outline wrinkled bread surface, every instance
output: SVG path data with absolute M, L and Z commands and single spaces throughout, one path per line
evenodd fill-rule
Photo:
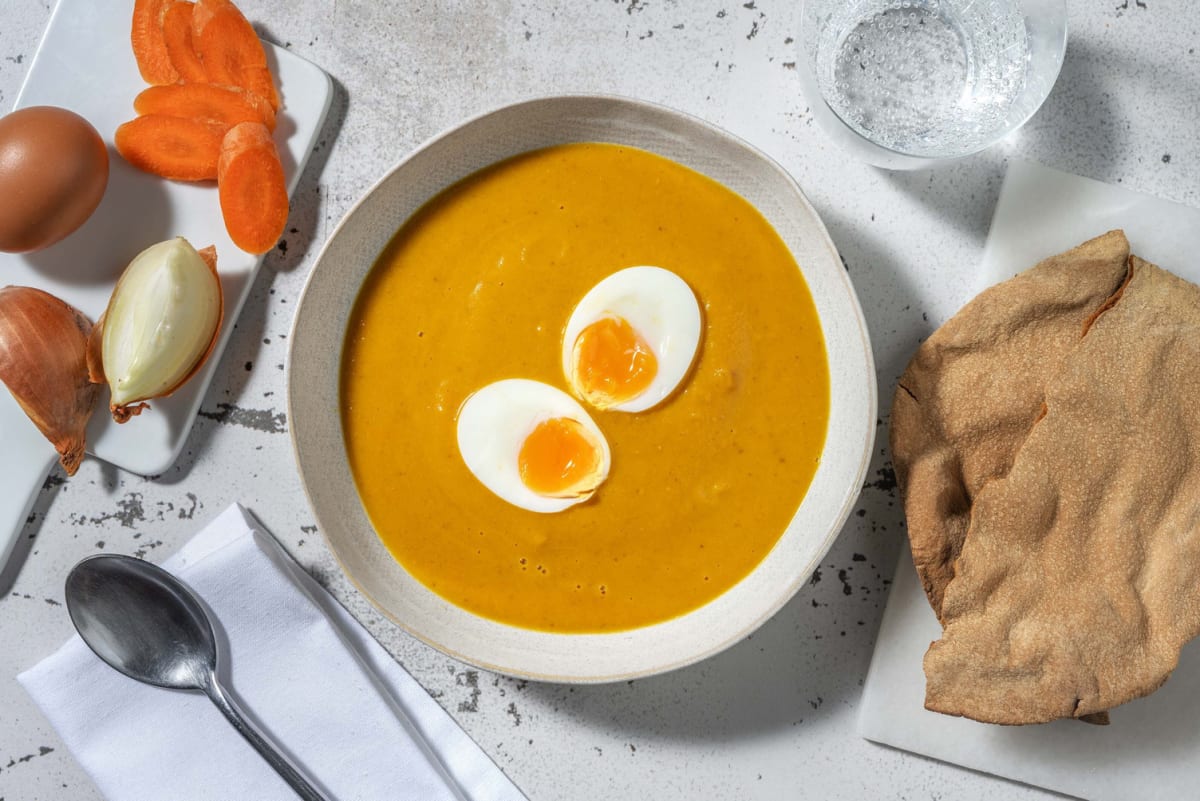
M 941 619 L 943 595 L 966 537 L 973 500 L 987 482 L 1006 475 L 1018 449 L 1043 411 L 1047 381 L 1060 371 L 1064 356 L 1077 346 L 1089 321 L 1119 290 L 1127 274 L 1129 244 L 1123 232 L 1114 231 L 1043 262 L 1012 279 L 982 292 L 921 345 L 900 379 L 892 406 L 890 436 L 893 461 L 902 492 L 913 558 L 928 599 Z
M 942 600 L 943 637 L 931 646 L 925 658 L 928 709 L 994 723 L 1023 724 L 1097 713 L 1153 691 L 1167 679 L 1184 644 L 1200 632 L 1200 363 L 1200 288 L 1132 256 L 1129 281 L 1086 329 L 1086 333 L 1074 346 L 1053 348 L 1047 358 L 1056 361 L 1040 402 L 1032 391 L 1020 413 L 1004 415 L 996 429 L 981 428 L 973 435 L 984 440 L 1004 427 L 1032 423 L 1027 435 L 976 464 L 964 456 L 963 476 L 983 480 L 970 488 L 969 525 Z M 1091 301 L 1074 294 L 1068 306 L 1083 314 Z M 928 489 L 914 480 L 915 464 L 909 472 L 908 494 Z M 960 442 L 964 430 L 950 426 L 949 442 Z M 980 395 L 994 387 L 980 370 Z M 1098 286 L 1089 299 L 1104 294 Z M 1019 369 L 1019 358 L 1006 369 Z

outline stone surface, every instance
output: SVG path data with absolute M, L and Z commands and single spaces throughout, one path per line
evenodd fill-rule
M 373 0 L 240 0 L 262 35 L 323 66 L 337 82 L 332 114 L 293 204 L 288 233 L 261 270 L 180 460 L 163 476 L 142 479 L 89 458 L 69 482 L 58 472 L 47 481 L 24 533 L 16 576 L 0 605 L 0 800 L 95 799 L 98 793 L 14 679 L 72 633 L 61 595 L 64 574 L 79 557 L 104 550 L 161 559 L 227 504 L 240 500 L 381 640 L 534 801 L 608 799 L 948 798 L 1027 799 L 1051 797 L 1040 791 L 866 743 L 855 735 L 855 711 L 895 562 L 905 543 L 902 517 L 883 437 L 892 387 L 915 346 L 977 290 L 977 267 L 1007 160 L 1011 155 L 1200 206 L 1200 18 L 1186 0 L 1070 0 L 1071 39 L 1062 76 L 1043 110 L 1020 132 L 996 148 L 936 172 L 886 173 L 845 158 L 814 124 L 794 69 L 799 3 L 779 0 L 595 0 L 378 3 Z M 809 586 L 757 633 L 721 655 L 673 674 L 609 686 L 569 687 L 516 681 L 471 668 L 433 651 L 392 627 L 343 578 L 313 523 L 294 464 L 287 428 L 284 368 L 292 311 L 321 243 L 362 192 L 419 142 L 473 115 L 520 98 L 579 92 L 623 94 L 672 106 L 726 127 L 765 151 L 792 173 L 822 215 L 856 285 L 873 337 L 881 397 L 880 443 L 855 513 Z M 10 110 L 52 8 L 41 0 L 8 0 L 0 10 L 0 112 Z

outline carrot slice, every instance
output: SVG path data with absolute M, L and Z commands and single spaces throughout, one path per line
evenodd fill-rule
M 246 122 L 232 127 L 222 140 L 217 170 L 218 196 L 227 231 L 235 244 L 247 253 L 261 254 L 273 247 L 283 233 L 289 213 L 289 203 L 282 166 L 273 141 L 266 127 L 260 123 Z
M 163 33 L 163 18 L 167 5 L 174 0 L 135 0 L 132 19 L 131 38 L 132 49 L 142 78 L 149 84 L 171 84 L 179 80 L 179 75 L 172 63 L 168 54 Z
M 275 123 L 275 113 L 268 103 L 256 95 L 236 87 L 226 87 L 202 83 L 185 83 L 167 86 L 152 86 L 142 91 L 134 100 L 134 109 L 139 115 L 158 114 L 176 117 L 183 117 L 218 123 L 228 128 L 241 122 L 260 122 L 273 131 Z
M 255 92 L 271 103 L 273 108 L 278 108 L 278 98 L 268 69 L 263 46 L 249 22 L 235 6 L 227 0 L 198 0 L 193 15 L 193 44 L 204 67 L 209 82 L 224 85 L 235 85 Z
M 199 120 L 156 114 L 147 114 L 118 126 L 114 139 L 117 150 L 130 164 L 145 171 L 171 180 L 192 181 L 212 180 L 217 177 L 224 126 Z
M 203 83 L 207 81 L 204 67 L 194 49 L 192 41 L 192 17 L 195 4 L 186 0 L 175 0 L 167 5 L 162 18 L 162 29 L 165 46 L 170 62 L 183 82 Z
M 273 77 L 269 69 L 265 66 L 250 65 L 242 67 L 239 71 L 239 86 L 261 98 L 276 112 L 280 106 L 280 99 L 274 83 Z
M 193 37 L 198 38 L 202 30 L 215 13 L 220 10 L 234 5 L 232 0 L 196 0 L 196 6 L 193 11 Z

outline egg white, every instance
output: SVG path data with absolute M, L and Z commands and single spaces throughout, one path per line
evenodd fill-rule
M 640 412 L 658 405 L 673 393 L 688 373 L 699 346 L 702 322 L 699 304 L 692 290 L 684 280 L 671 271 L 656 266 L 636 266 L 617 271 L 599 282 L 588 291 L 571 314 L 564 331 L 562 350 L 563 370 L 569 385 L 578 397 L 584 397 L 575 374 L 573 352 L 578 335 L 589 325 L 606 317 L 621 317 L 649 344 L 657 360 L 658 372 L 650 384 L 642 393 L 606 408 L 626 412 Z
M 564 417 L 577 421 L 592 435 L 600 453 L 597 485 L 607 477 L 611 461 L 609 446 L 600 430 L 582 406 L 565 392 L 541 382 L 525 379 L 506 379 L 488 385 L 473 393 L 460 407 L 457 420 L 457 441 L 460 454 L 471 473 L 492 492 L 507 502 L 530 511 L 542 513 L 559 512 L 588 499 L 593 493 L 567 498 L 543 496 L 527 487 L 520 476 L 519 453 L 525 440 L 538 424 L 548 419 Z

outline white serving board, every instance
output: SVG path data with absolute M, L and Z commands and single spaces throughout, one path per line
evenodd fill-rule
M 1185 647 L 1179 665 L 1165 685 L 1154 694 L 1112 709 L 1110 726 L 1095 726 L 1067 720 L 1037 726 L 1001 727 L 925 711 L 922 661 L 929 644 L 940 637 L 942 631 L 919 583 L 907 548 L 903 549 L 864 688 L 858 724 L 860 734 L 870 740 L 1074 796 L 1100 800 L 1192 798 L 1200 784 L 1200 681 L 1200 642 Z M 1200 210 L 1023 161 L 1012 161 L 1005 178 L 985 248 L 979 290 L 1006 279 L 1045 258 L 1114 228 L 1124 228 L 1134 253 L 1196 283 L 1200 283 Z
M 108 185 L 100 206 L 81 228 L 46 250 L 31 254 L 0 254 L 0 284 L 36 286 L 65 300 L 94 320 L 103 312 L 117 277 L 130 260 L 149 245 L 176 236 L 184 236 L 197 247 L 215 244 L 225 301 L 224 318 L 218 344 L 205 366 L 172 397 L 152 402 L 150 410 L 119 427 L 107 416 L 108 392 L 103 390 L 88 432 L 88 453 L 127 470 L 148 476 L 164 472 L 179 455 L 262 258 L 241 252 L 229 239 L 221 217 L 215 183 L 189 184 L 166 181 L 130 167 L 116 152 L 111 142 L 117 125 L 134 117 L 133 98 L 146 86 L 138 72 L 129 41 L 133 0 L 58 0 L 14 108 L 51 104 L 71 109 L 88 120 L 108 143 L 110 170 Z M 9 555 L 37 493 L 58 456 L 7 392 L 0 391 L 0 569 Z M 267 56 L 284 102 L 274 131 L 288 185 L 289 197 L 293 193 L 332 100 L 332 82 L 322 70 L 281 48 L 267 44 Z

